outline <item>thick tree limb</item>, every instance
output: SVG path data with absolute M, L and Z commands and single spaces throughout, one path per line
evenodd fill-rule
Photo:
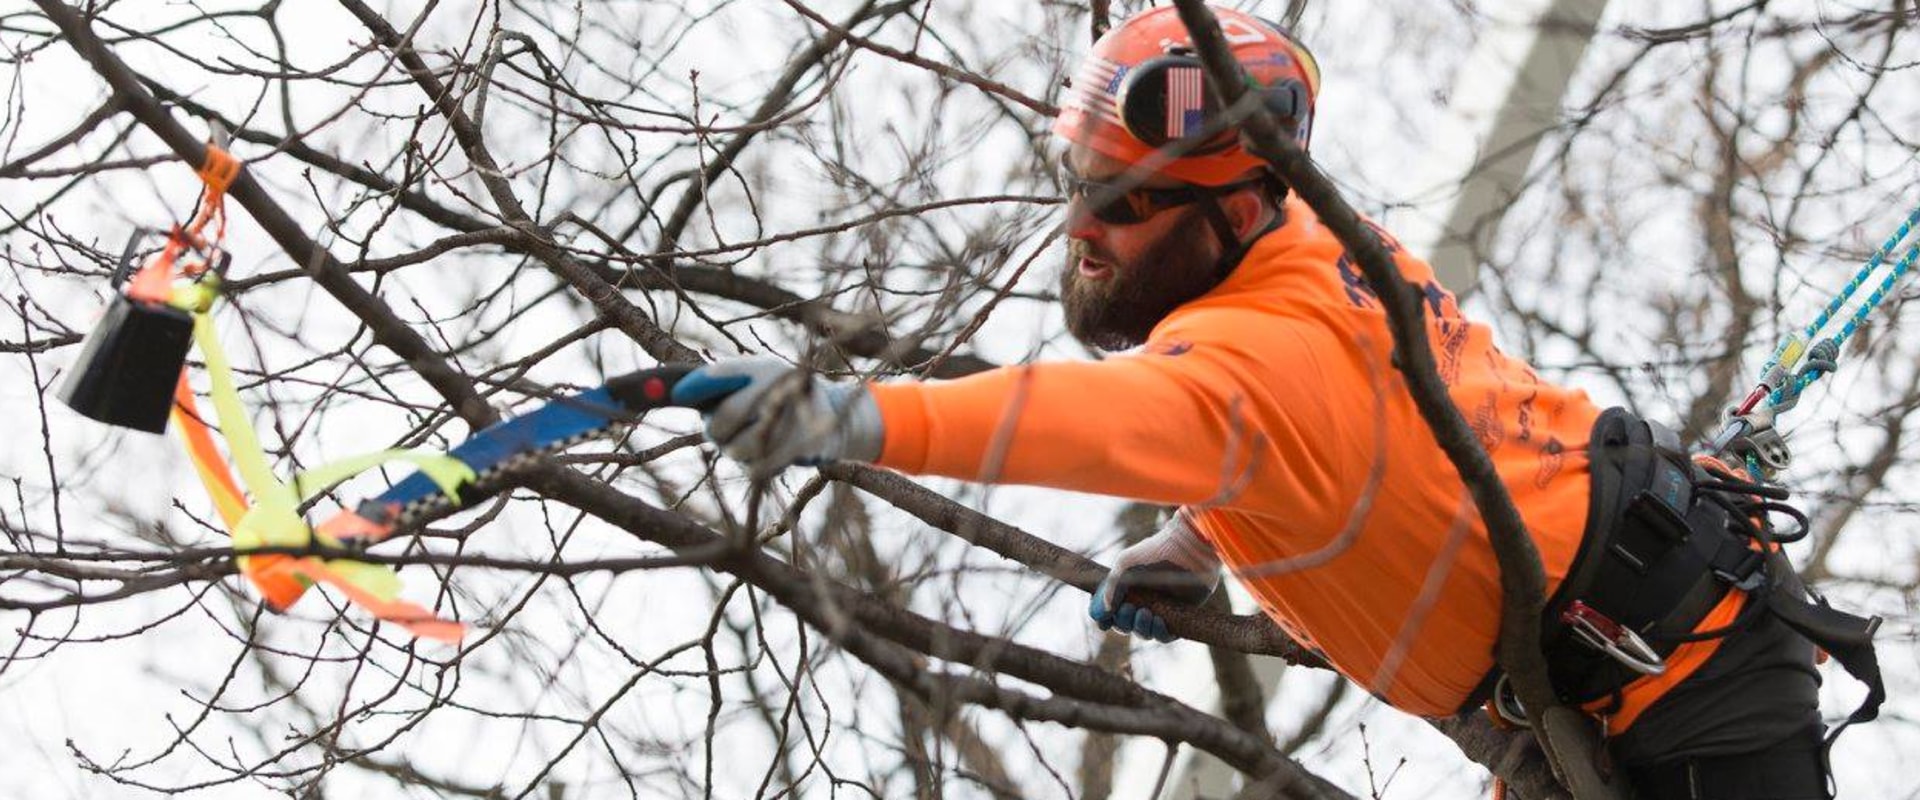
M 1507 672 L 1544 743 L 1550 763 L 1581 800 L 1613 795 L 1593 767 L 1599 743 L 1580 713 L 1560 706 L 1549 680 L 1540 639 L 1540 614 L 1545 602 L 1545 577 L 1539 553 L 1495 468 L 1437 374 L 1418 292 L 1402 278 L 1389 253 L 1307 156 L 1285 136 L 1264 108 L 1255 102 L 1241 123 L 1244 141 L 1307 203 L 1358 261 L 1369 286 L 1381 300 L 1395 344 L 1395 361 L 1424 420 L 1468 487 L 1488 531 L 1500 569 L 1503 604 L 1497 650 L 1498 664 Z M 1208 71 L 1208 84 L 1227 108 L 1235 108 L 1246 89 L 1217 21 L 1201 0 L 1176 0 L 1176 6 Z

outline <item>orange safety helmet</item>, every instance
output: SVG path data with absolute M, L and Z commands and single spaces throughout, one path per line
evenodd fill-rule
M 1184 155 L 1153 165 L 1154 172 L 1194 185 L 1215 186 L 1231 183 L 1266 163 L 1240 145 L 1237 129 L 1226 125 L 1217 102 L 1204 89 L 1204 70 L 1193 50 L 1188 32 L 1172 6 L 1162 6 L 1137 14 L 1103 35 L 1084 59 L 1071 83 L 1053 131 L 1058 136 L 1129 164 L 1152 163 L 1156 149 L 1170 144 L 1185 148 Z M 1231 51 L 1255 92 L 1303 149 L 1308 145 L 1320 73 L 1311 52 L 1274 25 L 1236 10 L 1214 8 Z

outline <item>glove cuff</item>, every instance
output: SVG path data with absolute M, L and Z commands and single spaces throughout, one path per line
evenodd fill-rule
M 1188 518 L 1186 509 L 1182 508 L 1155 534 L 1142 542 L 1143 546 L 1152 543 L 1161 557 L 1193 572 L 1202 574 L 1216 572 L 1221 566 L 1221 562 L 1213 547 L 1192 526 Z
M 839 452 L 833 455 L 839 459 L 869 463 L 879 460 L 884 444 L 884 425 L 878 404 L 864 382 L 829 384 L 826 390 L 832 409 L 841 416 Z

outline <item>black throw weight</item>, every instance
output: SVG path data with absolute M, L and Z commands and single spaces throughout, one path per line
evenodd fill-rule
M 84 340 L 81 353 L 57 394 L 61 401 L 84 416 L 111 425 L 154 433 L 165 433 L 175 391 L 192 341 L 193 319 L 187 312 L 162 304 L 139 302 L 116 291 L 103 317 Z

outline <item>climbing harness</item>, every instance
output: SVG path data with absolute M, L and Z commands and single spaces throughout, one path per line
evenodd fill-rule
M 1841 349 L 1920 256 L 1920 239 L 1913 243 L 1834 334 L 1822 340 L 1820 334 L 1867 281 L 1881 268 L 1920 222 L 1920 207 L 1916 207 L 1806 329 L 1790 333 L 1777 347 L 1763 369 L 1759 382 L 1740 403 L 1729 409 L 1727 422 L 1711 442 L 1708 453 L 1735 458 L 1755 481 L 1767 480 L 1790 465 L 1792 456 L 1775 426 L 1777 415 L 1795 407 L 1804 391 L 1821 377 L 1834 371 Z
M 1786 504 L 1787 490 L 1742 479 L 1737 469 L 1709 456 L 1689 457 L 1672 431 L 1616 407 L 1599 416 L 1590 441 L 1592 480 L 1586 536 L 1542 616 L 1542 641 L 1553 685 L 1561 701 L 1611 715 L 1618 709 L 1623 687 L 1644 677 L 1666 674 L 1668 657 L 1683 644 L 1734 634 L 1767 612 L 1835 658 L 1870 690 L 1861 706 L 1827 736 L 1828 743 L 1850 724 L 1873 719 L 1885 694 L 1871 640 L 1882 620 L 1845 613 L 1806 593 L 1778 545 L 1805 536 L 1805 516 Z M 1526 716 L 1503 673 L 1495 668 L 1468 705 L 1484 704 L 1497 724 L 1525 725 Z M 1748 596 L 1731 620 L 1710 630 L 1695 631 L 1733 590 Z M 1776 514 L 1793 518 L 1796 528 L 1777 532 L 1769 517 Z
M 1580 549 L 1542 616 L 1542 639 L 1551 680 L 1561 700 L 1607 716 L 1620 709 L 1623 687 L 1636 680 L 1667 673 L 1666 657 L 1682 644 L 1725 636 L 1747 627 L 1765 612 L 1828 654 L 1869 690 L 1857 708 L 1824 735 L 1817 728 L 1760 752 L 1723 757 L 1683 759 L 1640 775 L 1641 789 L 1663 797 L 1701 797 L 1702 788 L 1736 797 L 1763 790 L 1826 792 L 1826 754 L 1847 726 L 1875 719 L 1886 694 L 1872 639 L 1883 620 L 1840 611 L 1802 586 L 1780 546 L 1807 535 L 1807 517 L 1787 503 L 1788 491 L 1768 481 L 1791 464 L 1791 455 L 1776 426 L 1778 415 L 1794 407 L 1809 386 L 1836 368 L 1841 349 L 1920 256 L 1920 241 L 1912 243 L 1832 336 L 1818 337 L 1920 224 L 1917 207 L 1807 328 L 1792 333 L 1774 349 L 1757 385 L 1729 411 L 1726 424 L 1700 455 L 1689 457 L 1672 431 L 1616 408 L 1601 414 L 1590 440 L 1592 475 L 1589 517 Z M 1496 667 L 1471 696 L 1466 707 L 1482 705 L 1497 727 L 1524 728 L 1529 722 L 1508 677 Z M 1747 596 L 1732 621 L 1711 630 L 1695 632 L 1731 591 Z M 1770 518 L 1777 513 L 1794 519 L 1795 529 L 1777 532 Z

